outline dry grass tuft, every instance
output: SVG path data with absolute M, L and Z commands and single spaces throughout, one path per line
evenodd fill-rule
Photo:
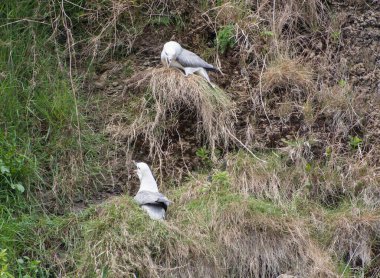
M 295 87 L 299 89 L 308 90 L 313 87 L 312 72 L 307 66 L 298 59 L 293 59 L 286 57 L 282 57 L 280 56 L 270 64 L 266 70 L 263 74 L 261 80 L 263 89 L 267 91 L 271 91 L 277 88 L 284 88 Z
M 207 251 L 189 234 L 169 222 L 153 221 L 129 198 L 123 197 L 117 197 L 100 206 L 96 207 L 89 219 L 82 224 L 83 236 L 83 246 L 79 245 L 75 251 L 79 257 L 79 263 L 74 273 L 78 277 L 86 277 L 103 276 L 107 273 L 111 277 L 127 277 L 131 276 L 154 277 L 185 277 L 190 273 L 195 277 L 202 277 L 210 271 L 214 273 L 215 269 L 210 269 L 214 263 L 209 257 L 205 257 Z
M 251 195 L 256 197 L 274 201 L 278 204 L 287 204 L 295 195 L 304 195 L 308 192 L 305 186 L 307 179 L 307 174 L 300 163 L 298 168 L 297 166 L 289 167 L 284 159 L 278 154 L 266 155 L 265 160 L 269 163 L 265 164 L 259 164 L 247 154 L 240 152 L 237 154 L 231 155 L 227 158 L 228 162 L 227 170 L 231 175 L 231 182 L 232 188 L 238 192 L 247 196 Z
M 308 234 L 305 224 L 300 221 L 282 216 L 272 215 L 259 210 L 264 210 L 269 208 L 256 207 L 255 201 L 234 202 L 229 206 L 215 219 L 217 235 L 218 239 L 225 250 L 225 266 L 229 271 L 229 275 L 233 277 L 276 277 L 282 274 L 289 274 L 301 277 L 336 277 L 333 268 L 332 262 L 327 255 L 313 242 Z
M 97 2 L 87 3 L 86 12 L 81 16 L 81 20 L 87 22 L 86 31 L 89 35 L 89 39 L 82 41 L 82 54 L 86 57 L 91 57 L 91 61 L 100 61 L 106 58 L 109 53 L 113 54 L 117 51 L 123 50 L 128 54 L 131 50 L 133 45 L 137 37 L 142 31 L 142 26 L 136 25 L 136 6 L 134 2 L 129 0 L 124 1 L 118 0 L 105 0 L 100 6 Z
M 300 31 L 301 27 L 309 29 L 317 28 L 323 24 L 323 18 L 325 14 L 325 8 L 322 0 L 314 0 L 308 1 L 298 0 L 282 1 L 274 2 L 265 0 L 261 1 L 262 9 L 268 8 L 264 6 L 272 6 L 272 18 L 275 22 L 271 22 L 274 27 L 273 31 L 279 34 L 283 33 L 287 36 L 291 36 L 291 32 L 296 34 Z
M 318 162 L 313 159 L 313 155 L 310 151 L 310 143 L 306 141 L 294 141 L 280 151 L 263 157 L 268 163 L 262 164 L 244 152 L 227 155 L 227 170 L 230 174 L 232 190 L 246 196 L 253 196 L 273 201 L 277 204 L 285 207 L 294 200 L 298 198 L 315 201 L 329 207 L 335 207 L 345 199 L 361 203 L 371 209 L 379 208 L 379 192 L 378 188 L 379 180 L 379 169 L 373 166 L 369 160 L 356 158 L 344 159 L 338 154 L 334 152 L 328 155 L 327 161 Z
M 233 27 L 234 32 L 233 41 L 237 43 L 236 51 L 235 55 L 240 57 L 240 66 L 248 72 L 253 71 L 269 58 L 282 53 L 299 53 L 303 51 L 306 44 L 310 42 L 320 29 L 326 25 L 327 19 L 327 14 L 325 6 L 321 0 L 304 1 L 300 0 L 278 1 L 261 0 L 259 1 L 228 1 L 221 5 L 216 5 L 211 9 L 205 12 L 203 16 L 209 27 L 216 33 L 226 27 Z M 222 66 L 217 53 L 216 58 L 220 67 Z M 249 79 L 248 74 L 245 78 Z
M 333 236 L 330 245 L 330 250 L 336 258 L 342 261 L 348 266 L 354 269 L 359 268 L 365 269 L 375 265 L 379 250 L 378 249 L 380 238 L 380 216 L 378 212 L 361 212 L 359 208 L 353 208 L 349 215 L 340 213 L 334 216 L 332 223 L 333 229 Z
M 214 174 L 213 181 L 207 183 L 207 176 L 203 175 L 195 177 L 184 186 L 165 193 L 175 202 L 170 208 L 167 222 L 153 221 L 128 197 L 115 197 L 100 205 L 94 206 L 75 216 L 70 216 L 64 224 L 54 233 L 60 233 L 63 239 L 47 237 L 45 242 L 46 254 L 53 253 L 59 242 L 64 242 L 59 256 L 46 257 L 46 263 L 53 262 L 63 276 L 88 277 L 100 276 L 121 277 L 135 276 L 148 277 L 276 277 L 281 274 L 289 274 L 301 277 L 336 277 L 330 258 L 312 239 L 305 221 L 291 215 L 287 215 L 273 203 L 243 196 L 230 191 L 228 179 L 220 179 L 224 176 L 220 172 Z
M 281 274 L 290 274 L 299 277 L 336 277 L 335 271 L 331 258 L 326 252 L 322 250 L 309 234 L 307 224 L 300 219 L 291 215 L 287 215 L 277 206 L 273 203 L 230 192 L 233 181 L 216 179 L 220 172 L 214 174 L 211 182 L 207 182 L 204 176 L 197 176 L 187 184 L 186 190 L 177 192 L 179 197 L 177 201 L 178 207 L 172 216 L 182 223 L 194 223 L 191 233 L 199 235 L 203 240 L 208 241 L 218 264 L 220 270 L 223 270 L 223 277 L 276 277 Z
M 149 69 L 133 77 L 130 81 L 131 86 L 140 91 L 145 92 L 145 96 L 141 100 L 138 110 L 139 115 L 134 119 L 133 123 L 126 127 L 112 124 L 108 128 L 114 136 L 128 137 L 129 142 L 133 142 L 138 138 L 142 138 L 144 142 L 148 142 L 151 156 L 156 157 L 162 157 L 162 147 L 164 143 L 169 137 L 169 133 L 174 131 L 178 132 L 191 127 L 198 131 L 194 135 L 200 140 L 205 139 L 213 153 L 217 145 L 225 147 L 228 145 L 234 133 L 235 112 L 234 105 L 224 91 L 218 88 L 213 89 L 203 78 L 195 75 L 185 77 L 183 73 L 175 69 L 157 68 L 159 69 Z M 188 117 L 181 122 L 180 115 L 186 113 Z

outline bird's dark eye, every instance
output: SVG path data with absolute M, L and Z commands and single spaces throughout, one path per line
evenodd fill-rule
M 165 55 L 169 55 L 166 53 L 165 51 Z

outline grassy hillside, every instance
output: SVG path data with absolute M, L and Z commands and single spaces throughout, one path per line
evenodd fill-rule
M 304 277 L 378 277 L 380 273 L 380 160 L 379 119 L 380 113 L 378 53 L 380 7 L 376 1 L 167 1 L 94 0 L 58 1 L 4 0 L 0 5 L 0 277 L 277 277 L 282 274 Z M 132 159 L 144 161 L 151 166 L 163 192 L 173 201 L 166 222 L 152 221 L 132 200 L 139 184 L 132 172 Z M 185 77 L 179 70 L 161 68 L 159 57 L 163 44 L 170 40 L 176 40 L 219 68 L 221 72 L 209 74 L 216 87 L 212 88 L 198 76 Z

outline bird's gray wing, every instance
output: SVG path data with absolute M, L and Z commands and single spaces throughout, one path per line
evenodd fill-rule
M 207 69 L 214 69 L 213 65 L 209 64 L 206 62 L 204 60 L 194 53 L 185 49 L 183 49 L 179 55 L 178 55 L 176 60 L 184 67 L 193 67 L 191 68 L 201 67 Z
M 157 192 L 145 191 L 141 191 L 139 192 L 138 192 L 134 198 L 134 199 L 140 206 L 143 205 L 148 205 L 146 204 L 161 206 L 166 210 L 168 205 L 171 203 L 163 194 Z

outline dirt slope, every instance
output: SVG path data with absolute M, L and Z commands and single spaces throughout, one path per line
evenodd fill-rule
M 264 150 L 271 148 L 286 147 L 286 141 L 312 140 L 311 155 L 322 158 L 326 148 L 331 147 L 341 153 L 347 153 L 349 136 L 358 136 L 364 140 L 363 151 L 378 159 L 378 150 L 379 100 L 379 12 L 378 3 L 357 1 L 347 2 L 332 1 L 324 10 L 325 21 L 321 30 L 316 32 L 302 31 L 292 39 L 296 42 L 285 47 L 280 54 L 272 53 L 263 56 L 257 52 L 267 47 L 272 47 L 273 41 L 260 35 L 253 39 L 257 45 L 246 53 L 239 42 L 225 53 L 217 55 L 223 74 L 210 74 L 213 81 L 224 89 L 237 104 L 238 110 L 237 134 L 241 141 L 249 146 Z M 186 47 L 202 55 L 202 48 L 209 49 L 213 47 L 216 35 L 205 14 L 211 16 L 199 10 L 198 5 L 189 3 L 167 8 L 175 14 L 191 20 L 180 28 L 171 25 L 148 24 L 134 42 L 131 54 L 124 58 L 112 58 L 112 62 L 100 63 L 96 66 L 96 74 L 88 83 L 87 91 L 91 95 L 100 95 L 104 103 L 105 125 L 101 124 L 103 130 L 117 119 L 116 115 L 136 100 L 136 94 L 130 87 L 130 76 L 152 67 L 160 67 L 159 56 L 163 44 L 172 38 L 180 42 Z M 194 116 L 184 111 L 171 137 L 170 147 L 166 142 L 164 149 L 172 154 L 183 153 L 170 158 L 176 162 L 172 162 L 166 155 L 165 162 L 176 168 L 193 170 L 199 165 L 199 159 L 195 154 L 196 150 L 204 145 L 194 135 Z M 113 164 L 117 185 L 125 189 L 127 177 L 123 171 L 125 164 L 125 158 L 120 149 L 127 150 L 126 139 L 119 138 L 115 141 L 120 153 L 110 156 L 120 161 Z M 288 55 L 282 61 L 292 68 L 278 68 L 286 75 L 281 77 L 266 69 L 283 55 Z M 155 164 L 148 156 L 147 145 L 139 144 L 133 148 L 133 158 L 142 159 Z M 233 14 L 233 9 L 227 5 L 218 11 L 221 23 L 235 19 L 223 18 L 225 12 Z M 351 104 L 345 104 L 343 93 L 347 88 L 350 92 Z M 296 75 L 302 69 L 312 72 L 311 76 Z M 280 78 L 285 78 L 287 84 L 282 84 Z M 260 84 L 264 82 L 275 82 L 271 85 Z M 114 138 L 112 128 L 107 131 Z M 207 59 L 212 63 L 214 56 Z M 302 84 L 308 81 L 315 84 Z

